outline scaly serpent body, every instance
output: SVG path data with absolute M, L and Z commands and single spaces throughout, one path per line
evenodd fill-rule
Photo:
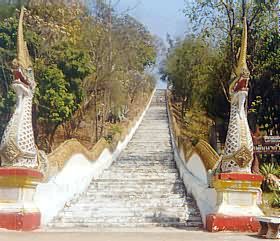
M 250 73 L 246 63 L 247 47 L 247 25 L 245 17 L 244 19 L 244 25 L 242 37 L 242 42 L 240 54 L 237 66 L 234 70 L 232 74 L 232 79 L 229 90 L 231 107 L 230 118 L 226 140 L 225 147 L 224 155 L 221 160 L 221 172 L 234 172 L 251 173 L 251 168 L 253 160 L 253 143 L 249 127 L 246 113 L 245 108 L 245 104 L 247 99 L 248 93 L 248 84 Z

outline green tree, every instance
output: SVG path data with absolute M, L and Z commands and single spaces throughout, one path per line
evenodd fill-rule
M 213 97 L 217 92 L 218 86 L 220 85 L 213 73 L 218 54 L 215 53 L 213 48 L 207 44 L 202 39 L 191 37 L 187 37 L 182 41 L 177 41 L 171 49 L 168 55 L 168 57 L 163 68 L 163 76 L 167 77 L 172 87 L 173 92 L 176 97 L 180 99 L 182 108 L 181 111 L 182 118 L 184 115 L 186 110 L 190 108 L 194 108 L 206 110 L 210 113 L 211 103 L 213 103 Z
M 0 136 L 2 135 L 5 127 L 10 118 L 12 113 L 12 109 L 15 103 L 15 96 L 12 90 L 10 85 L 12 81 L 11 71 L 8 63 L 12 61 L 15 56 L 16 31 L 18 25 L 14 18 L 10 19 L 7 19 L 3 21 L 0 21 L 0 80 L 1 78 L 0 87 L 0 114 L 1 118 L 0 127 Z
M 46 68 L 44 63 L 37 63 L 36 70 L 38 74 L 37 76 L 39 80 L 38 85 L 40 86 L 37 92 L 36 97 L 36 102 L 38 103 L 37 116 L 38 120 L 44 127 L 44 133 L 46 134 L 47 146 L 51 148 L 54 140 L 53 139 L 55 132 L 59 125 L 70 119 L 75 109 L 75 95 L 68 91 L 69 84 L 66 80 L 61 70 L 55 65 L 51 65 Z
M 152 35 L 147 31 L 141 23 L 128 16 L 119 16 L 110 5 L 103 1 L 95 1 L 92 10 L 78 2 L 72 3 L 62 0 L 55 1 L 45 0 L 30 0 L 24 2 L 26 7 L 24 28 L 25 38 L 35 69 L 35 79 L 38 84 L 33 108 L 35 136 L 39 145 L 46 140 L 45 149 L 49 151 L 53 148 L 54 137 L 59 127 L 63 126 L 69 138 L 78 129 L 86 111 L 93 110 L 93 122 L 92 145 L 103 135 L 104 124 L 109 112 L 114 111 L 118 113 L 123 109 L 128 108 L 129 104 L 144 91 L 150 92 L 153 84 L 150 77 L 145 74 L 145 69 L 155 63 L 156 53 Z M 9 1 L 8 5 L 0 6 L 0 13 L 5 12 L 0 19 L 0 76 L 1 80 L 0 87 L 0 134 L 9 119 L 14 105 L 14 95 L 10 88 L 12 79 L 10 69 L 11 63 L 16 53 L 16 43 L 18 19 L 16 7 L 24 1 Z M 137 73 L 141 78 L 136 78 L 131 72 Z
M 220 58 L 216 63 L 213 73 L 219 80 L 224 94 L 228 99 L 228 83 L 230 79 L 230 73 L 235 63 L 241 38 L 242 26 L 242 17 L 247 16 L 248 34 L 248 54 L 247 61 L 251 73 L 249 99 L 248 97 L 249 119 L 253 131 L 257 122 L 266 133 L 271 132 L 275 134 L 279 134 L 279 111 L 277 99 L 279 88 L 279 28 L 278 23 L 279 17 L 276 12 L 278 1 L 241 1 L 217 0 L 213 1 L 207 0 L 199 1 L 197 0 L 187 5 L 185 12 L 190 19 L 193 25 L 193 32 L 197 35 L 201 36 L 208 42 L 214 43 L 215 47 L 215 51 L 221 53 Z M 213 97 L 213 105 L 214 115 L 221 116 L 225 108 L 220 108 L 221 104 L 220 98 Z M 227 108 L 230 106 L 226 104 Z

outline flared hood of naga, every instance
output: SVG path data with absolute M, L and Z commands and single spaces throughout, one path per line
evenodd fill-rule
M 250 73 L 246 62 L 247 50 L 247 27 L 246 18 L 244 18 L 243 27 L 242 40 L 241 47 L 239 53 L 239 57 L 237 65 L 232 73 L 231 82 L 229 87 L 230 101 L 231 106 L 229 126 L 228 127 L 228 131 L 226 139 L 224 155 L 221 161 L 221 172 L 240 172 L 251 173 L 251 167 L 253 159 L 253 144 L 251 134 L 248 123 L 247 116 L 245 109 L 245 104 L 247 99 L 248 93 L 248 84 Z
M 20 16 L 18 29 L 17 42 L 17 55 L 16 59 L 13 60 L 13 72 L 14 78 L 13 85 L 12 85 L 15 91 L 20 94 L 27 95 L 32 95 L 34 91 L 36 86 L 36 82 L 35 82 L 31 59 L 30 58 L 26 42 L 24 41 L 23 28 L 24 7 L 22 7 L 20 12 Z

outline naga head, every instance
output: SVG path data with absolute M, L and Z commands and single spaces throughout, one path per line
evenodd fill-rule
M 23 24 L 24 8 L 22 7 L 21 9 L 19 23 L 18 27 L 17 44 L 17 55 L 16 59 L 13 60 L 12 65 L 12 70 L 14 78 L 12 85 L 13 88 L 17 94 L 17 95 L 32 96 L 35 90 L 36 84 L 33 71 L 32 64 L 27 47 L 27 45 L 25 41 L 24 42 L 23 29 Z
M 231 82 L 229 88 L 229 92 L 231 100 L 233 100 L 238 96 L 243 96 L 244 99 L 248 94 L 248 84 L 250 76 L 250 72 L 248 68 L 246 60 L 247 54 L 247 24 L 245 16 L 244 18 L 243 27 L 242 40 L 241 47 L 239 53 L 239 57 L 237 65 L 234 69 L 231 76 Z

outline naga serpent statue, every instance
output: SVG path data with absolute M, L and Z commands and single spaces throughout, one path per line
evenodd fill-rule
M 241 48 L 237 65 L 232 74 L 231 79 L 232 80 L 229 87 L 230 104 L 231 104 L 229 125 L 226 140 L 224 154 L 221 159 L 220 168 L 222 173 L 228 172 L 232 172 L 251 173 L 251 168 L 254 157 L 253 156 L 253 143 L 245 109 L 245 104 L 247 99 L 248 93 L 248 84 L 250 73 L 246 62 L 247 50 L 247 25 L 246 18 L 244 18 Z
M 25 168 L 38 169 L 46 175 L 48 164 L 46 154 L 43 152 L 38 150 L 35 143 L 32 122 L 32 101 L 36 86 L 32 64 L 27 47 L 26 43 L 23 36 L 23 24 L 24 8 L 22 7 L 21 9 L 18 30 L 17 43 L 17 57 L 13 62 L 13 74 L 14 80 L 12 83 L 12 87 L 16 94 L 17 101 L 15 110 L 4 132 L 0 147 L 1 167 L 21 167 Z

